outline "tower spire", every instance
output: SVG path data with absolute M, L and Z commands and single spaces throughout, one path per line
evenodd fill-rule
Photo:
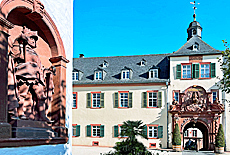
M 194 5 L 193 10 L 194 8 L 194 14 L 193 15 L 194 21 L 196 21 L 196 17 L 195 10 L 197 9 L 196 4 L 200 4 L 201 3 L 197 3 L 194 1 L 195 2 L 191 2 L 189 3 Z

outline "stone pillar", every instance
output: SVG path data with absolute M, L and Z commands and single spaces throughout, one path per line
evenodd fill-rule
M 8 97 L 8 70 L 7 72 L 8 66 L 8 39 L 9 33 L 8 35 L 8 30 L 13 27 L 13 24 L 12 24 L 4 18 L 2 17 L 0 17 L 0 74 L 1 72 L 0 81 L 0 123 L 0 138 L 11 138 L 11 126 L 8 122 L 8 117 L 7 119 L 8 113 L 8 107 L 7 103 Z
M 66 137 L 67 135 L 67 130 L 65 127 L 65 123 L 66 105 L 66 63 L 70 62 L 65 58 L 62 56 L 56 56 L 58 57 L 54 57 L 50 58 L 50 62 L 51 62 L 54 67 L 55 65 L 56 71 L 56 76 L 54 76 L 54 89 L 53 100 L 51 104 L 51 120 L 54 120 L 54 124 L 53 126 L 55 131 L 58 132 L 59 136 L 62 137 Z

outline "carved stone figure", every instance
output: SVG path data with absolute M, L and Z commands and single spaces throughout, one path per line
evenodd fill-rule
M 9 76 L 9 80 L 12 87 L 8 94 L 9 98 L 8 103 L 8 107 L 9 111 L 12 115 L 12 119 L 27 119 L 38 120 L 50 122 L 50 120 L 46 117 L 48 108 L 50 103 L 52 99 L 52 95 L 54 91 L 53 76 L 55 73 L 55 67 L 51 66 L 50 68 L 44 68 L 41 63 L 41 61 L 38 55 L 34 49 L 36 48 L 36 42 L 38 39 L 37 32 L 24 27 L 22 33 L 19 37 L 14 40 L 13 46 L 9 54 L 9 66 L 8 72 L 10 72 Z

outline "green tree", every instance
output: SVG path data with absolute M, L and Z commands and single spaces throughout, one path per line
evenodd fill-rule
M 220 124 L 219 127 L 218 132 L 215 138 L 215 146 L 218 147 L 224 147 L 225 145 L 224 131 L 223 130 L 222 124 Z
M 173 133 L 173 137 L 172 144 L 175 145 L 181 145 L 181 137 L 178 124 L 176 123 Z
M 217 84 L 222 90 L 228 93 L 230 93 L 230 52 L 227 41 L 223 40 L 222 40 L 226 49 L 223 51 L 222 52 L 222 57 L 218 58 L 220 63 L 220 67 L 223 72 L 223 78 L 217 77 L 220 79 L 220 83 Z
M 143 138 L 148 139 L 146 134 L 144 134 L 144 130 L 145 126 L 141 120 L 139 121 L 133 121 L 127 120 L 129 121 L 123 122 L 123 125 L 121 126 L 122 130 L 120 134 L 121 137 L 128 137 L 126 138 L 120 142 L 117 142 L 115 146 L 113 147 L 115 150 L 115 152 L 109 152 L 108 155 L 151 155 L 151 154 L 142 143 L 137 140 L 137 136 L 139 136 Z

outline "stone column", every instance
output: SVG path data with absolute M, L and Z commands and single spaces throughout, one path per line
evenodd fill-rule
M 53 100 L 51 104 L 51 120 L 53 120 L 55 121 L 53 126 L 55 131 L 58 132 L 59 136 L 62 137 L 66 137 L 67 135 L 67 130 L 65 127 L 65 123 L 66 105 L 66 63 L 70 62 L 65 58 L 62 56 L 56 56 L 58 57 L 54 57 L 50 58 L 50 62 L 51 62 L 54 67 L 55 65 L 56 71 L 56 76 L 54 76 L 54 89 Z
M 8 117 L 7 119 L 8 113 L 8 107 L 7 103 L 8 99 L 8 70 L 7 72 L 8 66 L 8 35 L 9 37 L 8 30 L 11 28 L 13 28 L 13 24 L 12 24 L 4 18 L 2 17 L 0 17 L 0 74 L 1 72 L 0 81 L 0 124 L 0 138 L 11 138 L 11 126 L 8 122 Z

